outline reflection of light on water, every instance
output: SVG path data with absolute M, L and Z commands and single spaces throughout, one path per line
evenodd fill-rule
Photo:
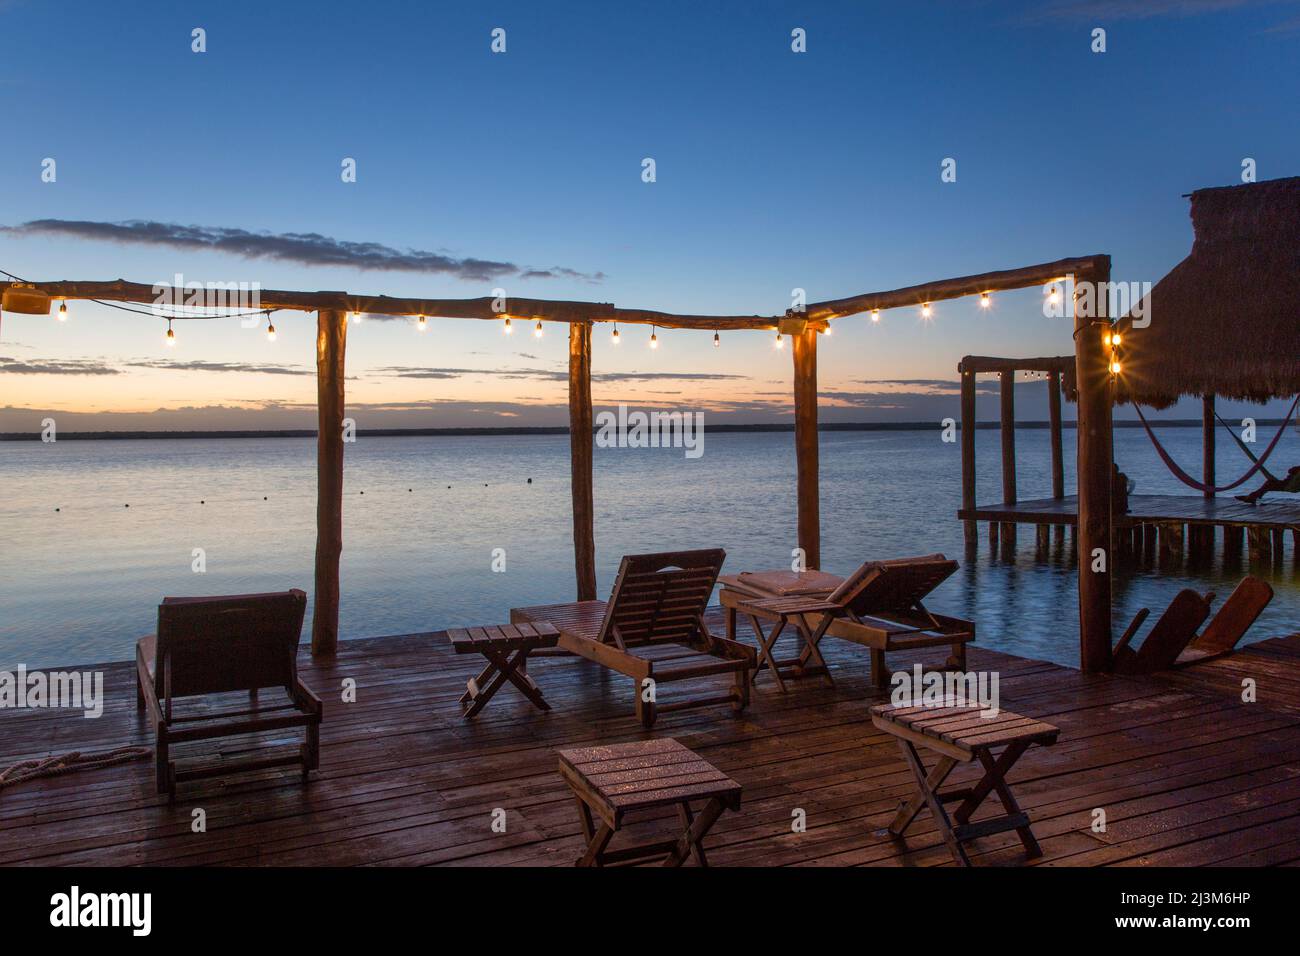
M 152 628 L 163 595 L 241 592 L 312 585 L 315 521 L 313 438 L 107 442 L 0 442 L 0 519 L 7 531 L 0 568 L 0 668 L 19 662 L 45 666 L 128 659 L 135 639 Z M 573 594 L 567 435 L 381 439 L 363 436 L 347 448 L 341 622 L 345 638 L 406 633 L 443 626 L 505 620 L 511 606 L 569 600 Z M 820 437 L 823 564 L 844 574 L 866 559 L 943 551 L 964 565 L 929 602 L 934 610 L 975 618 L 981 645 L 1074 665 L 1078 654 L 1076 572 L 1069 560 L 1037 561 L 1033 529 L 1022 526 L 1013 559 L 990 558 L 985 525 L 973 563 L 966 560 L 962 525 L 954 518 L 960 497 L 960 443 L 942 444 L 937 428 L 928 432 L 823 432 Z M 681 449 L 595 449 L 595 501 L 599 591 L 606 594 L 622 553 L 720 545 L 728 550 L 727 571 L 788 567 L 795 534 L 793 435 L 782 433 L 708 433 L 703 458 L 686 460 Z M 1142 605 L 1161 609 L 1182 586 L 1217 591 L 1220 601 L 1247 570 L 1268 578 L 1278 593 L 1248 640 L 1300 631 L 1300 595 L 1288 536 L 1285 570 L 1222 568 L 1221 544 L 1209 569 L 1126 571 L 1115 578 L 1117 629 Z M 1115 434 L 1116 459 L 1144 493 L 1180 493 L 1139 430 L 1119 429 Z M 1048 431 L 1026 428 L 1017 433 L 1018 483 L 1023 498 L 1050 494 Z M 980 501 L 1001 500 L 998 432 L 976 432 Z M 1162 429 L 1161 438 L 1181 462 L 1198 461 L 1200 429 Z M 1277 453 L 1278 461 L 1300 462 L 1300 437 L 1289 428 Z M 1240 450 L 1220 441 L 1219 470 L 1227 475 L 1240 465 Z M 507 549 L 508 572 L 493 575 L 488 563 L 494 546 Z M 190 573 L 193 547 L 207 550 L 208 574 Z M 1065 431 L 1065 459 L 1074 462 L 1074 432 Z M 1075 490 L 1067 464 L 1066 493 Z

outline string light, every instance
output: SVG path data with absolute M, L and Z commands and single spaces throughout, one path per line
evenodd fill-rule
M 932 307 L 929 302 L 925 302 L 922 306 L 921 314 L 923 318 L 931 318 L 933 311 Z
M 417 321 L 417 330 L 424 333 L 427 329 L 427 321 L 425 315 L 419 314 Z
M 716 330 L 713 339 L 713 345 L 716 349 L 720 347 L 720 335 Z
M 877 307 L 877 309 L 872 309 L 871 314 L 871 321 L 874 323 L 878 323 L 880 320 L 880 311 Z
M 620 341 L 620 334 L 615 323 L 613 327 L 611 338 L 612 344 L 618 345 Z
M 508 335 L 512 335 L 513 331 L 510 316 L 504 317 L 503 334 Z
M 168 326 L 166 334 L 166 345 L 169 347 L 174 347 L 176 343 L 175 335 L 172 326 L 172 320 L 168 318 Z
M 1060 300 L 1060 293 L 1059 286 L 1054 282 L 1049 286 L 1048 297 L 1048 302 L 1053 305 L 1056 305 Z
M 1112 358 L 1109 367 L 1110 373 L 1113 375 L 1118 375 L 1121 370 L 1121 365 L 1118 359 Z
M 268 341 L 272 342 L 276 341 L 277 334 L 274 326 L 272 322 L 270 313 L 268 311 L 267 316 L 268 323 L 267 330 L 267 335 Z
M 350 315 L 350 321 L 355 324 L 359 324 L 362 320 L 362 314 L 358 311 L 353 311 Z
M 832 336 L 833 332 L 831 324 L 828 322 L 826 327 L 824 331 L 824 335 L 828 336 Z
M 778 330 L 774 344 L 775 349 L 783 349 L 784 345 L 782 335 Z
M 980 304 L 982 308 L 987 309 L 991 307 L 991 298 L 989 292 L 983 292 L 981 295 Z
M 534 329 L 534 336 L 537 338 L 541 338 L 544 332 L 543 327 L 542 321 L 538 319 Z
M 62 301 L 60 305 L 57 317 L 59 322 L 66 321 L 68 316 L 68 310 L 66 301 Z
M 652 326 L 652 335 L 649 341 L 649 348 L 654 349 L 658 348 L 657 330 L 656 327 Z

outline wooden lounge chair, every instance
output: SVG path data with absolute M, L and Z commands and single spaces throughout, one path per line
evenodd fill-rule
M 826 633 L 870 648 L 874 686 L 887 689 L 890 676 L 885 660 L 885 652 L 948 645 L 952 649 L 946 665 L 960 670 L 965 668 L 965 644 L 975 638 L 974 623 L 929 612 L 923 599 L 960 567 L 940 553 L 926 556 L 866 562 L 829 593 L 752 598 L 723 595 L 723 605 L 728 608 L 728 637 L 734 634 L 734 612 L 748 615 L 760 639 L 762 657 L 780 682 L 781 671 L 789 669 L 797 674 L 826 672 L 817 646 Z M 771 655 L 775 638 L 787 624 L 792 624 L 804 639 L 804 647 L 798 659 L 782 661 Z M 777 622 L 777 626 L 766 636 L 758 626 L 757 618 Z M 743 584 L 742 577 L 725 581 L 729 589 Z
M 166 598 L 159 607 L 157 632 L 137 642 L 137 707 L 142 711 L 147 708 L 155 728 L 157 789 L 173 798 L 178 781 L 301 763 L 303 780 L 319 763 L 319 727 L 322 717 L 322 702 L 298 679 L 297 652 L 307 596 L 297 589 L 286 592 L 216 597 Z M 168 753 L 172 744 L 296 727 L 305 727 L 306 741 L 296 752 L 178 770 Z M 247 690 L 250 698 L 248 709 L 214 711 L 200 706 L 181 716 L 173 713 L 176 699 Z M 260 707 L 257 695 L 261 688 L 283 687 L 289 697 L 286 703 Z
M 1200 635 L 1195 637 L 1176 659 L 1173 666 L 1179 667 L 1230 653 L 1270 602 L 1275 592 L 1267 582 L 1253 576 L 1247 576 L 1237 586 Z
M 749 671 L 755 667 L 756 655 L 752 647 L 711 635 L 702 618 L 726 554 L 723 549 L 712 549 L 624 556 L 609 600 L 511 609 L 511 623 L 550 623 L 560 631 L 559 647 L 631 677 L 635 684 L 636 714 L 645 728 L 653 726 L 657 713 L 727 703 L 738 713 L 749 703 Z M 658 693 L 666 683 L 716 675 L 733 674 L 733 684 L 728 694 L 661 703 L 657 702 Z

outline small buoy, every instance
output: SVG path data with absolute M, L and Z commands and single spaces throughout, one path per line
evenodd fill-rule
M 364 491 L 362 491 L 358 492 L 362 495 L 364 495 Z
M 447 488 L 449 490 L 450 490 L 452 486 L 448 485 Z
M 264 496 L 263 499 L 264 501 L 268 500 L 267 496 Z
M 61 509 L 57 507 L 54 510 L 57 512 L 59 512 Z
M 129 503 L 128 503 L 124 505 L 124 507 L 129 508 Z
M 413 489 L 412 488 L 408 488 L 408 493 L 413 491 Z
M 205 504 L 205 500 L 201 500 L 200 503 L 201 505 Z
M 532 483 L 532 479 L 531 477 L 527 479 L 527 483 L 530 484 Z

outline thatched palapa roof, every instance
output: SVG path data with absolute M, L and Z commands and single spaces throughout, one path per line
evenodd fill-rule
M 1263 401 L 1300 392 L 1300 176 L 1237 186 L 1202 189 L 1190 194 L 1194 241 L 1191 254 L 1154 286 L 1146 304 L 1151 322 L 1147 328 L 1131 328 L 1131 315 L 1121 320 L 1123 371 L 1117 397 L 1120 401 L 1133 400 L 1159 408 L 1169 406 L 1182 396 L 1213 394 L 1235 400 Z

